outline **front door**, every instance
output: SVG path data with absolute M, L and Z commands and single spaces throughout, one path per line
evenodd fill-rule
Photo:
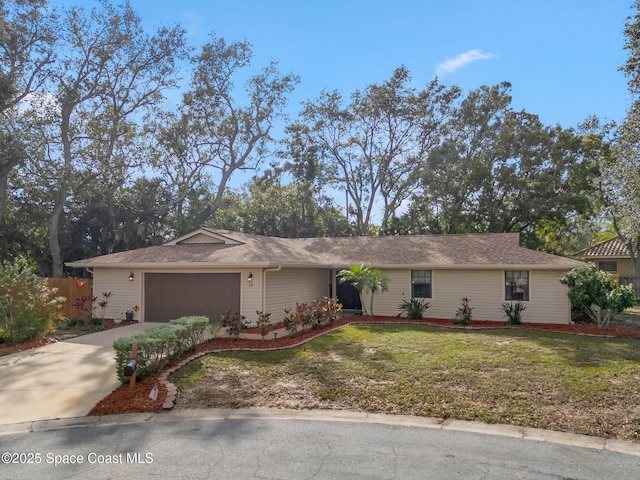
M 351 282 L 341 282 L 337 279 L 336 286 L 336 292 L 338 300 L 342 305 L 344 310 L 362 310 L 362 306 L 359 293 L 357 289 L 353 285 Z

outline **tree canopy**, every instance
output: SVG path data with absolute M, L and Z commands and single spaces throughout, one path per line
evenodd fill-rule
M 587 246 L 606 222 L 629 243 L 638 270 L 640 249 L 639 121 L 638 32 L 640 28 L 640 0 L 624 30 L 629 57 L 623 68 L 634 101 L 621 127 L 592 117 L 579 126 L 545 125 L 534 112 L 513 108 L 510 84 L 484 85 L 468 92 L 435 80 L 416 86 L 407 67 L 397 66 L 387 78 L 347 93 L 328 89 L 303 102 L 296 118 L 286 116 L 289 97 L 301 80 L 294 72 L 282 73 L 276 61 L 254 66 L 253 47 L 247 40 L 226 40 L 212 33 L 207 43 L 191 46 L 181 25 L 161 26 L 148 31 L 128 1 L 118 5 L 102 0 L 91 11 L 80 7 L 54 8 L 44 0 L 5 0 L 0 3 L 0 260 L 28 254 L 43 275 L 62 276 L 66 261 L 157 244 L 202 225 L 284 237 L 492 232 L 519 232 L 525 246 L 568 256 Z

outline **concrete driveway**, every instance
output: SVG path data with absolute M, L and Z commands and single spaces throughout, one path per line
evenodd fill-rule
M 120 337 L 133 335 L 147 328 L 161 324 L 149 322 L 136 324 L 83 336 L 0 357 L 0 424 L 18 423 L 27 421 L 84 416 L 102 399 L 119 386 L 115 370 L 115 352 L 112 347 L 114 340 Z

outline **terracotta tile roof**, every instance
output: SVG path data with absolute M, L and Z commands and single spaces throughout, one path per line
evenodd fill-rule
M 173 243 L 97 257 L 70 263 L 72 267 L 128 267 L 136 265 L 149 267 L 203 265 L 211 266 L 270 265 L 333 267 L 341 268 L 353 264 L 369 263 L 378 266 L 396 266 L 487 267 L 524 265 L 545 268 L 570 268 L 580 265 L 577 261 L 520 247 L 518 234 L 425 235 L 382 237 L 348 237 L 288 239 L 209 229 L 200 229 L 207 233 L 236 242 L 236 244 L 206 243 Z
M 618 236 L 613 238 L 599 243 L 583 251 L 582 254 L 585 258 L 606 257 L 631 257 L 627 246 Z

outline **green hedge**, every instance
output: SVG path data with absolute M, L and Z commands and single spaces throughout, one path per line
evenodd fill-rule
M 209 324 L 209 318 L 200 316 L 192 316 L 171 320 L 168 324 L 148 329 L 131 337 L 122 337 L 115 340 L 113 346 L 116 352 L 116 370 L 118 378 L 122 383 L 126 383 L 127 379 L 123 374 L 123 370 L 130 358 L 133 344 L 137 344 L 137 378 L 140 379 L 158 372 L 185 352 L 195 348 L 198 343 L 204 342 Z
M 188 317 L 183 317 L 169 321 L 169 325 L 181 325 L 187 327 L 185 333 L 182 337 L 182 341 L 186 344 L 186 351 L 194 348 L 205 340 L 210 327 L 209 320 L 207 317 L 197 316 L 190 316 Z

